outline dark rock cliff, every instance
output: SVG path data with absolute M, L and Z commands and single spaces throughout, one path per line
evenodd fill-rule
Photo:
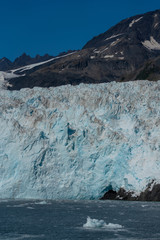
M 149 184 L 145 191 L 141 192 L 138 196 L 135 196 L 135 194 L 131 192 L 127 192 L 122 188 L 117 192 L 113 190 L 111 190 L 107 191 L 101 199 L 102 200 L 120 200 L 137 201 L 160 201 L 160 184 L 154 184 L 152 188 L 151 187 L 152 184 Z

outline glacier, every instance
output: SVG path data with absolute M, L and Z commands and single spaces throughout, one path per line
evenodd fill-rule
M 81 84 L 77 86 L 68 85 L 52 88 L 44 88 L 22 89 L 19 91 L 11 91 L 0 88 L 0 198 L 64 199 L 97 199 L 103 196 L 108 189 L 112 189 L 116 191 L 123 187 L 126 191 L 131 191 L 136 195 L 145 190 L 149 183 L 160 183 L 160 93 L 160 81 L 155 82 L 143 81 L 138 81 L 119 83 L 114 82 L 99 84 Z

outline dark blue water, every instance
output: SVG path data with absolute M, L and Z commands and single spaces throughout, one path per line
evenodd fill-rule
M 108 240 L 112 239 L 123 240 L 135 240 L 140 239 L 147 240 L 160 240 L 160 203 L 145 202 L 107 201 L 0 201 L 0 240 L 15 240 L 28 239 L 35 240 L 39 239 L 41 240 L 45 239 L 56 240 L 75 240 L 79 239 L 90 240 Z M 88 215 L 91 219 L 104 220 L 106 225 L 102 227 L 92 226 L 85 228 L 82 226 L 86 223 Z M 122 225 L 119 229 L 116 224 Z M 110 222 L 112 227 L 108 227 Z

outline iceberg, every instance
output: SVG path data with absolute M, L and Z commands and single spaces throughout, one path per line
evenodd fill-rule
M 107 223 L 103 220 L 93 219 L 88 216 L 87 219 L 87 221 L 84 225 L 83 223 L 83 228 L 90 229 L 103 229 L 114 230 L 123 228 L 123 226 L 119 224 L 110 223 L 106 224 Z
M 77 86 L 68 85 L 52 88 L 44 88 L 22 89 L 19 91 L 12 91 L 0 89 L 0 198 L 62 199 L 98 199 L 104 195 L 104 193 L 111 189 L 117 191 L 121 188 L 132 192 L 136 195 L 145 190 L 148 184 L 152 182 L 160 183 L 160 130 L 159 126 L 160 122 L 160 81 L 155 82 L 143 81 L 132 81 L 134 82 L 118 83 L 115 82 L 99 84 L 81 84 Z

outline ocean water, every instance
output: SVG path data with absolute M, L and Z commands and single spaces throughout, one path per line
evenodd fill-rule
M 160 203 L 150 202 L 138 202 L 116 201 L 35 201 L 23 201 L 15 200 L 17 201 L 0 200 L 0 240 L 38 240 L 36 239 L 43 240 L 43 239 L 50 240 L 75 240 L 79 239 L 90 240 L 111 240 L 115 239 L 120 240 L 136 240 L 140 239 L 147 240 L 160 240 Z

